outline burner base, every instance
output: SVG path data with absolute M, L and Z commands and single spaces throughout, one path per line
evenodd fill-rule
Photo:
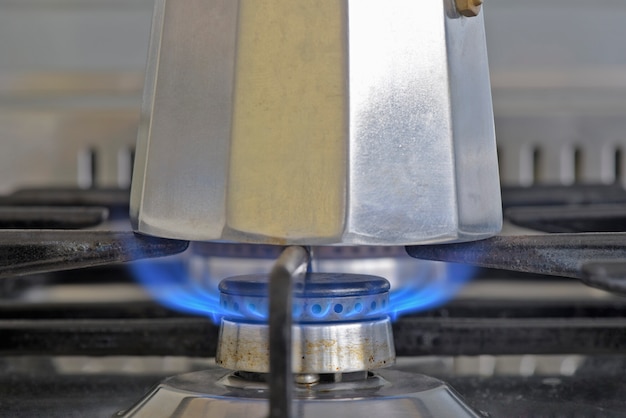
M 395 352 L 391 321 L 388 317 L 373 320 L 339 323 L 309 324 L 294 324 L 292 328 L 292 365 L 294 373 L 341 373 L 372 370 L 383 368 L 393 365 L 395 361 Z M 223 319 L 221 325 L 218 347 L 216 357 L 217 364 L 225 369 L 264 373 L 270 372 L 269 360 L 270 356 L 269 337 L 269 328 L 268 324 L 241 323 Z
M 372 374 L 365 381 L 299 386 L 294 392 L 294 415 L 302 418 L 326 416 L 336 416 L 338 409 L 343 417 L 384 416 L 388 418 L 453 417 L 478 417 L 446 383 L 427 376 L 388 369 Z M 221 368 L 215 367 L 208 370 L 175 376 L 167 379 L 158 385 L 134 406 L 115 415 L 115 418 L 138 418 L 142 417 L 159 418 L 212 417 L 221 416 L 255 418 L 266 418 L 269 412 L 268 401 L 269 389 L 265 384 L 252 381 L 249 386 L 244 384 L 233 374 Z M 235 385 L 231 383 L 233 379 L 238 380 Z

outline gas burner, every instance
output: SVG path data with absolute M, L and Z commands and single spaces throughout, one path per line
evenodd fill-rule
M 296 283 L 293 298 L 292 354 L 293 373 L 301 374 L 345 373 L 372 370 L 393 365 L 395 358 L 390 318 L 385 314 L 389 301 L 389 283 L 381 277 L 358 275 L 318 273 L 308 273 L 303 282 Z M 269 372 L 269 328 L 267 324 L 258 320 L 267 316 L 268 304 L 268 278 L 258 274 L 227 279 L 220 283 L 221 303 L 228 315 L 222 321 L 216 360 L 220 366 L 233 370 L 265 373 Z
M 336 416 L 337 401 L 342 400 L 342 416 L 349 417 L 369 416 L 378 412 L 397 418 L 433 416 L 478 417 L 447 384 L 431 377 L 394 370 L 395 354 L 390 317 L 385 314 L 389 303 L 389 283 L 381 277 L 347 274 L 307 273 L 302 281 L 294 284 L 291 360 L 294 386 L 293 399 L 294 416 L 303 417 Z M 220 302 L 225 313 L 222 319 L 215 366 L 208 370 L 172 377 L 161 383 L 129 410 L 120 412 L 117 417 L 189 417 L 240 416 L 266 418 L 269 412 L 272 376 L 270 372 L 270 328 L 266 321 L 269 309 L 268 276 L 248 275 L 225 279 L 220 284 Z

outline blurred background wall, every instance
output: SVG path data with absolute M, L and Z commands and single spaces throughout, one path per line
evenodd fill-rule
M 55 185 L 128 187 L 142 90 L 144 65 L 147 53 L 153 0 L 0 0 L 0 194 L 22 186 Z M 626 3 L 622 0 L 487 0 L 484 8 L 490 61 L 502 182 L 508 184 L 600 182 L 626 182 L 626 96 Z

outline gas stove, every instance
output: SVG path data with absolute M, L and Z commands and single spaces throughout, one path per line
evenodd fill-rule
M 357 222 L 336 235 L 341 217 L 329 220 L 331 235 L 312 235 L 302 242 L 274 240 L 282 220 L 296 208 L 309 216 L 329 202 L 333 214 L 342 200 L 322 188 L 308 187 L 301 204 L 277 212 L 265 209 L 258 225 L 247 207 L 239 207 L 228 221 L 216 216 L 215 230 L 241 243 L 195 241 L 213 238 L 191 224 L 176 237 L 181 220 L 162 213 L 158 222 L 141 226 L 157 237 L 134 233 L 129 214 L 132 162 L 147 152 L 141 145 L 135 150 L 143 86 L 146 50 L 157 51 L 147 43 L 154 1 L 68 0 L 0 1 L 0 107 L 0 132 L 3 138 L 0 174 L 0 417 L 97 417 L 276 416 L 366 416 L 605 417 L 626 416 L 626 368 L 625 233 L 626 193 L 624 59 L 619 54 L 626 8 L 619 2 L 501 0 L 481 7 L 474 1 L 443 2 L 449 19 L 485 19 L 504 220 L 503 232 L 496 237 L 469 243 L 388 246 L 399 235 L 391 233 L 382 247 L 363 240 L 386 224 L 403 231 L 405 214 L 416 224 L 450 223 L 449 204 L 407 212 L 391 186 L 379 207 L 394 207 L 393 216 Z M 392 125 L 366 103 L 406 105 L 407 96 L 388 82 L 382 90 L 350 88 L 351 112 L 336 109 L 321 116 L 348 114 L 346 131 L 365 139 L 368 147 L 348 149 L 364 168 L 376 167 L 399 178 L 411 168 L 400 191 L 413 190 L 413 180 L 443 166 L 411 163 L 409 150 L 398 147 L 378 148 L 378 134 Z M 210 92 L 189 88 L 158 93 L 159 75 L 186 74 L 192 87 L 204 84 L 204 72 L 193 73 L 179 58 L 188 52 L 172 35 L 194 31 L 200 37 L 216 27 L 192 25 L 199 12 L 164 31 L 161 71 L 148 72 L 164 118 L 153 131 L 161 135 L 206 133 L 204 115 L 195 120 L 174 101 L 191 96 L 206 101 Z M 417 25 L 356 25 L 372 2 L 344 2 L 353 6 L 332 15 L 355 14 L 351 74 L 343 81 L 401 80 L 397 77 L 376 77 L 397 43 L 384 46 L 376 30 L 409 30 Z M 249 186 L 244 196 L 262 197 L 257 191 L 276 182 L 254 174 L 276 165 L 258 163 L 249 145 L 238 141 L 232 153 L 211 153 L 211 179 L 220 177 L 229 166 L 238 168 L 240 185 Z M 315 149 L 295 148 L 298 166 L 319 170 L 311 177 L 354 182 L 346 211 L 361 216 L 357 203 L 388 176 L 346 165 L 337 172 L 306 166 Z M 163 196 L 209 210 L 199 191 L 212 193 L 235 183 L 223 182 L 220 187 L 173 187 L 144 206 L 159 212 Z M 150 176 L 160 180 L 197 178 L 168 163 L 175 155 L 168 146 Z M 343 23 L 322 18 L 305 22 L 330 34 Z M 485 208 L 498 209 L 497 189 L 478 191 Z M 234 2 L 211 2 L 224 5 L 222 21 L 235 28 Z M 330 157 L 345 162 L 342 149 L 329 142 Z M 390 166 L 376 163 L 383 150 L 394 152 Z M 187 162 L 208 153 L 182 147 Z M 341 129 L 334 118 L 331 123 L 310 125 L 309 129 Z M 484 66 L 480 48 L 462 50 Z M 435 161 L 452 154 L 441 139 Z M 238 71 L 241 82 L 254 81 L 258 72 Z M 473 158 L 460 158 L 459 169 L 476 169 Z M 429 201 L 441 201 L 451 190 L 434 190 Z M 495 160 L 482 153 L 481 167 L 495 169 Z M 377 21 L 396 21 L 387 8 L 376 16 Z M 208 56 L 198 53 L 186 56 L 201 67 Z M 211 114 L 211 123 L 224 124 L 228 115 Z M 426 31 L 408 44 L 421 43 L 436 31 Z M 234 115 L 239 132 L 247 126 L 241 113 Z M 453 4 L 465 3 L 463 18 L 454 13 Z M 281 176 L 285 184 L 299 185 L 295 177 Z M 392 127 L 406 133 L 403 117 Z M 332 246 L 337 238 L 357 246 Z M 233 101 L 247 99 L 234 89 Z M 215 84 L 219 94 L 229 81 Z M 275 35 L 270 25 L 258 31 Z M 435 10 L 423 7 L 420 17 Z

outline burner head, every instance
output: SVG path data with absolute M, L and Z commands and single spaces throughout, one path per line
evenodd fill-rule
M 370 370 L 390 366 L 396 361 L 390 319 L 385 313 L 389 303 L 389 283 L 383 278 L 372 276 L 343 274 L 309 273 L 303 284 L 295 286 L 293 302 L 294 322 L 292 333 L 292 360 L 293 372 L 297 374 L 345 373 Z M 250 275 L 225 279 L 220 285 L 222 307 L 226 313 L 221 325 L 216 361 L 220 366 L 233 370 L 262 373 L 269 373 L 269 327 L 265 322 L 268 306 L 268 282 L 266 276 Z
M 330 322 L 353 321 L 385 317 L 389 302 L 389 282 L 383 278 L 374 276 L 331 273 L 310 273 L 306 275 L 304 283 L 294 284 L 293 307 L 293 318 L 295 322 L 303 323 L 312 322 Z M 220 301 L 226 317 L 230 319 L 265 320 L 267 316 L 269 303 L 268 294 L 268 278 L 264 275 L 247 275 L 224 279 L 219 285 Z

